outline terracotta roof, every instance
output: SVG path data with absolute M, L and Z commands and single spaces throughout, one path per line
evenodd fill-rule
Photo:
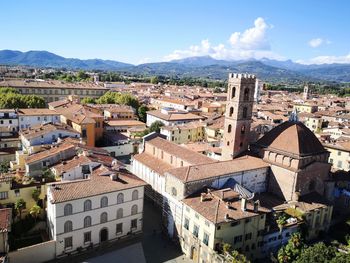
M 27 139 L 30 139 L 35 138 L 53 131 L 60 131 L 58 130 L 67 131 L 79 135 L 79 132 L 76 131 L 69 126 L 64 124 L 58 123 L 44 123 L 46 124 L 42 124 L 31 127 L 20 131 L 19 134 L 23 136 Z
M 21 117 L 22 115 L 29 116 L 53 115 L 60 115 L 59 113 L 53 110 L 44 108 L 43 109 L 37 108 L 39 109 L 20 109 L 19 108 L 18 113 Z
M 165 126 L 161 127 L 161 129 L 166 130 L 172 131 L 179 130 L 196 129 L 201 128 L 205 126 L 205 123 L 201 122 L 188 122 L 190 123 L 180 124 L 182 125 L 177 125 Z
M 51 149 L 36 153 L 35 153 L 25 158 L 26 165 L 27 164 L 28 164 L 39 161 L 40 160 L 49 158 L 49 157 L 57 155 L 65 151 L 72 150 L 76 147 L 72 144 L 68 143 L 61 143 L 63 144 L 55 145 L 54 145 Z
M 203 117 L 190 113 L 178 113 L 174 112 L 167 114 L 162 113 L 160 110 L 156 110 L 152 111 L 147 111 L 147 114 L 154 116 L 163 120 L 169 121 L 188 120 L 198 120 L 203 119 Z
M 11 223 L 11 208 L 3 208 L 5 209 L 0 209 L 0 232 L 6 232 L 10 231 Z
M 277 126 L 267 133 L 260 139 L 255 143 L 259 146 L 265 148 L 270 148 L 271 150 L 275 150 L 296 155 L 303 156 L 326 151 L 319 140 L 317 138 L 305 125 L 300 122 L 293 122 L 287 121 Z
M 176 156 L 182 160 L 183 160 L 193 165 L 197 164 L 218 162 L 208 157 L 203 155 L 187 149 L 176 144 L 168 141 L 160 137 L 156 137 L 148 141 L 146 141 L 146 143 L 156 147 L 174 156 Z
M 249 201 L 247 201 L 246 209 L 244 212 L 241 208 L 241 201 L 238 194 L 231 189 L 220 189 L 222 190 L 217 190 L 206 193 L 200 193 L 183 199 L 183 202 L 188 206 L 208 220 L 216 224 L 227 222 L 240 220 L 246 218 L 257 216 L 261 214 L 270 212 L 270 210 L 260 206 L 259 207 L 257 212 L 254 212 L 253 204 Z M 228 215 L 226 220 L 226 215 Z M 228 193 L 221 193 L 226 192 Z
M 193 165 L 186 167 L 175 168 L 166 172 L 184 182 L 187 182 L 201 180 L 213 177 L 221 176 L 239 172 L 269 167 L 269 165 L 262 160 L 262 159 L 250 156 L 243 156 L 243 157 L 232 160 L 217 162 L 198 164 L 200 165 Z
M 165 172 L 173 168 L 173 166 L 163 161 L 156 158 L 149 154 L 144 152 L 145 153 L 138 154 L 133 157 L 135 159 L 156 172 L 160 175 L 164 175 Z
M 106 125 L 111 126 L 146 126 L 146 124 L 140 121 L 134 120 L 108 120 L 110 121 L 105 121 Z
M 69 182 L 65 182 L 55 183 L 48 184 L 50 191 L 52 195 L 52 199 L 49 199 L 51 203 L 55 203 L 68 202 L 73 200 L 95 196 L 118 191 L 142 186 L 147 184 L 132 174 L 123 173 L 112 170 L 104 166 L 100 166 L 92 172 L 92 174 L 89 179 L 77 180 Z M 114 181 L 110 177 L 111 174 L 118 174 L 118 179 Z

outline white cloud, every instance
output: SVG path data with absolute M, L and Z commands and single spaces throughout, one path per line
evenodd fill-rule
M 212 57 L 216 59 L 223 59 L 234 60 L 255 58 L 256 59 L 260 59 L 264 57 L 275 59 L 283 59 L 282 57 L 272 52 L 266 33 L 268 29 L 272 28 L 272 26 L 268 25 L 263 18 L 259 17 L 254 21 L 254 26 L 245 30 L 244 32 L 233 32 L 228 40 L 228 45 L 221 43 L 217 45 L 212 45 L 208 39 L 202 40 L 199 45 L 193 45 L 184 50 L 176 50 L 163 58 L 167 61 L 189 57 L 210 55 Z
M 311 39 L 308 43 L 309 46 L 313 48 L 316 48 L 324 44 L 330 44 L 331 42 L 331 41 L 320 38 L 313 38 L 315 39 Z
M 342 56 L 319 56 L 312 58 L 308 60 L 299 60 L 296 62 L 303 64 L 325 64 L 340 63 L 344 64 L 346 63 L 350 63 L 350 52 L 349 54 Z

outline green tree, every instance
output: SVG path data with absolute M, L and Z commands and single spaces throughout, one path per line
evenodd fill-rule
M 154 132 L 160 133 L 158 132 L 160 132 L 160 128 L 165 125 L 160 121 L 156 121 L 152 123 L 149 129 L 149 133 Z
M 138 109 L 138 116 L 139 118 L 142 122 L 146 122 L 146 118 L 147 116 L 146 112 L 150 109 L 145 105 L 141 105 Z
M 232 263 L 250 263 L 250 261 L 244 256 L 246 255 L 240 254 L 237 250 L 233 250 L 231 253 L 232 258 L 233 256 Z
M 96 104 L 96 100 L 93 98 L 89 97 L 85 97 L 79 102 L 82 104 Z
M 16 200 L 14 207 L 17 212 L 19 213 L 19 217 L 22 218 L 22 212 L 24 208 L 25 210 L 26 205 L 25 201 L 21 198 L 21 199 Z
M 287 244 L 278 251 L 278 262 L 283 263 L 290 263 L 295 261 L 300 254 L 305 245 L 303 241 L 300 233 L 293 233 Z
M 77 73 L 77 77 L 76 75 L 78 81 L 85 80 L 90 78 L 90 76 L 83 71 L 81 70 Z
M 150 80 L 150 83 L 153 84 L 158 84 L 159 82 L 159 78 L 156 76 L 152 76 Z
M 42 209 L 41 208 L 41 207 L 35 204 L 30 210 L 30 212 L 29 212 L 32 217 L 33 217 L 35 222 L 36 222 L 37 219 L 40 214 Z
M 336 250 L 335 248 L 331 246 L 326 246 L 324 243 L 320 242 L 308 247 L 302 251 L 298 257 L 295 262 L 298 263 L 324 263 L 328 262 L 333 259 L 336 255 Z
M 39 189 L 33 189 L 32 191 L 32 195 L 33 201 L 34 199 L 37 203 L 38 202 L 41 192 Z
M 17 94 L 19 93 L 18 90 L 14 89 L 15 88 L 4 87 L 0 87 L 0 94 L 13 93 Z
M 0 173 L 6 173 L 8 172 L 10 167 L 10 163 L 8 161 L 4 161 L 0 163 Z
M 332 258 L 329 262 L 332 263 L 349 263 L 350 261 L 350 254 L 348 254 L 339 252 L 335 254 L 337 255 L 336 256 Z

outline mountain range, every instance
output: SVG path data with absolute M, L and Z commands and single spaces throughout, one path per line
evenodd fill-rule
M 19 65 L 46 68 L 57 68 L 110 71 L 115 71 L 127 74 L 158 75 L 162 75 L 172 77 L 189 77 L 219 79 L 226 79 L 229 72 L 247 72 L 255 74 L 262 80 L 274 82 L 279 82 L 298 83 L 308 81 L 350 82 L 350 64 L 337 64 L 305 65 L 297 63 L 290 60 L 281 61 L 264 58 L 260 60 L 239 60 L 233 61 L 221 60 L 217 60 L 209 56 L 192 57 L 168 62 L 144 63 L 146 64 L 135 65 L 111 60 L 93 59 L 84 60 L 72 58 L 66 58 L 47 51 L 31 51 L 25 52 L 9 50 L 0 50 L 0 65 Z

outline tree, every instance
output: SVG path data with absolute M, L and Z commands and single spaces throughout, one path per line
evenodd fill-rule
M 88 97 L 83 98 L 80 102 L 82 104 L 96 104 L 96 100 L 94 98 Z
M 37 203 L 38 202 L 40 195 L 41 191 L 38 189 L 33 189 L 32 194 L 33 201 L 34 199 Z
M 278 262 L 283 263 L 290 263 L 295 261 L 300 254 L 305 245 L 303 241 L 300 233 L 293 233 L 287 244 L 278 251 Z
M 35 221 L 35 223 L 37 219 L 41 212 L 41 207 L 35 204 L 30 210 L 30 212 L 29 212 L 32 217 L 33 217 Z
M 139 118 L 142 122 L 146 122 L 147 115 L 146 112 L 150 109 L 145 105 L 141 105 L 138 109 L 138 114 Z
M 320 242 L 308 247 L 302 251 L 295 262 L 298 263 L 325 263 L 330 261 L 331 260 L 336 256 L 336 248 L 331 246 L 327 246 L 322 242 Z
M 240 254 L 237 250 L 233 250 L 231 253 L 232 259 L 233 257 L 232 263 L 250 263 L 250 261 L 244 256 L 246 255 Z
M 329 262 L 332 263 L 349 263 L 350 261 L 350 254 L 348 254 L 339 252 L 335 254 L 337 255 L 336 256 L 332 258 Z
M 152 76 L 150 80 L 150 83 L 153 84 L 158 84 L 159 82 L 159 78 L 156 76 Z
M 19 217 L 22 218 L 22 212 L 24 208 L 25 210 L 26 205 L 25 201 L 21 198 L 21 199 L 16 200 L 15 205 L 15 207 L 14 205 L 16 211 L 19 213 Z
M 160 132 L 160 128 L 165 125 L 163 124 L 165 123 L 163 123 L 160 121 L 156 121 L 152 123 L 149 129 L 149 133 L 154 132 L 160 133 L 158 132 Z
M 10 163 L 8 161 L 4 161 L 0 163 L 0 174 L 2 173 L 6 173 L 8 172 L 10 167 Z

